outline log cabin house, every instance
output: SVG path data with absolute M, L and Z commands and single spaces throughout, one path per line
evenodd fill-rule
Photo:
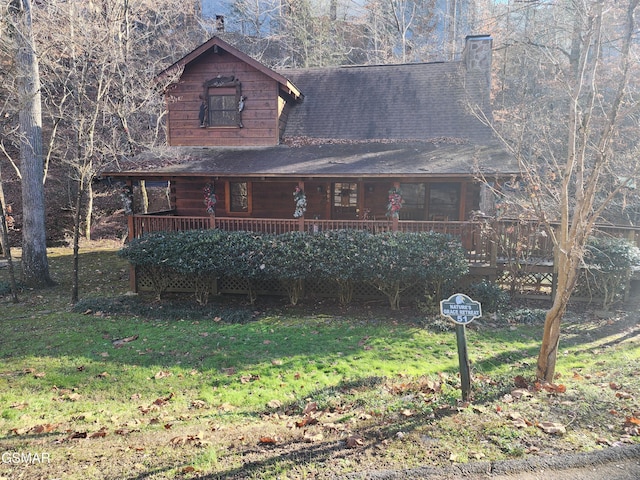
M 498 186 L 519 173 L 517 161 L 496 141 L 487 122 L 491 120 L 490 93 L 492 38 L 484 35 L 467 37 L 464 53 L 459 61 L 413 64 L 273 70 L 215 36 L 157 75 L 169 85 L 164 92 L 167 106 L 167 147 L 145 152 L 132 160 L 130 169 L 103 174 L 126 183 L 129 239 L 157 230 L 216 228 L 280 233 L 292 230 L 314 231 L 339 228 L 445 232 L 460 236 L 472 262 L 488 264 L 495 255 L 471 218 L 474 212 L 493 212 L 496 198 L 488 183 Z M 166 191 L 166 203 L 162 207 L 140 212 L 140 202 L 131 198 L 154 184 Z
M 493 139 L 490 127 L 478 118 L 490 119 L 490 72 L 492 39 L 488 36 L 469 36 L 461 61 L 415 64 L 272 70 L 215 36 L 161 73 L 158 78 L 176 78 L 166 90 L 168 147 L 137 156 L 130 170 L 104 173 L 135 188 L 142 180 L 147 185 L 167 185 L 170 193 L 166 213 L 173 217 L 201 218 L 205 223 L 238 228 L 258 227 L 286 230 L 313 220 L 315 226 L 337 226 L 358 221 L 395 222 L 390 228 L 402 228 L 398 222 L 465 222 L 474 211 L 491 211 L 493 198 L 479 178 L 499 181 L 518 173 L 518 163 Z M 389 191 L 401 192 L 402 208 L 389 217 Z M 294 191 L 304 192 L 306 209 L 295 214 Z M 129 234 L 138 236 L 145 223 L 138 220 Z M 214 203 L 203 200 L 205 187 Z M 273 220 L 283 220 L 279 228 Z

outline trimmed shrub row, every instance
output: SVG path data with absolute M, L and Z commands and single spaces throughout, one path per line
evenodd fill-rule
M 625 239 L 606 237 L 592 237 L 587 244 L 584 257 L 584 268 L 582 273 L 578 278 L 575 295 L 592 299 L 598 299 L 602 301 L 603 308 L 607 308 L 617 301 L 621 300 L 629 283 L 629 279 L 632 272 L 632 267 L 640 265 L 640 250 Z
M 335 283 L 338 287 L 340 302 L 345 304 L 351 301 L 355 284 L 362 282 L 373 285 L 387 296 L 391 309 L 398 309 L 402 291 L 417 284 L 423 286 L 427 298 L 438 299 L 443 297 L 461 276 L 468 272 L 468 266 L 460 241 L 448 235 L 431 232 L 414 233 L 390 232 L 375 234 L 364 231 L 342 230 L 317 233 L 293 232 L 277 235 L 216 230 L 169 232 L 154 233 L 132 241 L 120 251 L 120 255 L 145 272 L 151 280 L 155 294 L 159 299 L 176 275 L 186 275 L 196 280 L 196 300 L 204 305 L 207 301 L 212 280 L 223 276 L 247 279 L 250 286 L 250 299 L 255 301 L 255 290 L 251 286 L 259 280 L 278 280 L 287 292 L 291 303 L 295 304 L 302 298 L 304 281 L 311 279 Z

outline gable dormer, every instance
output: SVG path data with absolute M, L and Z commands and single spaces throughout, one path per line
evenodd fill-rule
M 285 106 L 288 101 L 302 100 L 302 94 L 287 78 L 265 66 L 217 37 L 213 37 L 158 75 L 159 81 L 175 78 L 165 90 L 165 97 L 167 105 L 167 143 L 171 146 L 270 146 L 278 144 L 283 125 Z

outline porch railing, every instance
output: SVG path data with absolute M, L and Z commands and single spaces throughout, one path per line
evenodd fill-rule
M 153 214 L 155 215 L 132 215 L 129 221 L 129 238 L 136 238 L 151 232 L 166 231 L 202 230 L 215 228 L 232 231 L 250 231 L 277 234 L 295 231 L 317 232 L 344 229 L 365 230 L 375 233 L 390 231 L 415 232 L 426 232 L 431 231 L 450 234 L 461 239 L 470 262 L 490 264 L 495 256 L 495 251 L 492 247 L 492 242 L 482 234 L 482 225 L 478 222 L 415 221 L 367 220 L 325 220 L 303 219 L 250 218 L 232 217 L 195 217 Z
M 494 266 L 501 261 L 517 262 L 519 258 L 528 263 L 553 264 L 553 243 L 551 238 L 537 222 L 500 221 L 492 223 L 490 228 L 483 221 L 422 221 L 400 220 L 337 220 L 293 219 L 226 217 L 195 217 L 171 215 L 166 212 L 151 215 L 133 215 L 129 217 L 129 238 L 137 238 L 147 233 L 164 231 L 202 230 L 216 228 L 233 231 L 250 231 L 277 234 L 294 231 L 319 232 L 329 230 L 348 229 L 365 230 L 377 233 L 386 231 L 419 232 L 431 231 L 450 234 L 461 239 L 462 245 L 466 250 L 468 260 L 472 263 Z M 598 226 L 594 234 L 626 238 L 640 248 L 640 228 Z

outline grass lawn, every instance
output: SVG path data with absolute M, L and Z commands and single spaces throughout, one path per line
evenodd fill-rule
M 591 450 L 639 441 L 640 415 L 640 333 L 637 306 L 603 316 L 582 307 L 567 315 L 561 340 L 557 382 L 550 386 L 535 385 L 532 378 L 541 335 L 540 311 L 522 309 L 474 321 L 466 331 L 472 368 L 473 401 L 461 403 L 455 331 L 409 308 L 395 314 L 384 301 L 341 308 L 331 299 L 289 307 L 284 299 L 259 299 L 253 307 L 238 297 L 215 298 L 203 309 L 186 295 L 158 303 L 144 297 L 128 295 L 128 266 L 115 255 L 116 246 L 84 248 L 81 260 L 81 303 L 74 308 L 70 304 L 71 251 L 52 248 L 49 259 L 57 287 L 20 293 L 20 303 L 14 305 L 8 295 L 0 298 L 0 479 L 24 479 L 323 478 L 360 471 L 403 468 Z M 0 270 L 0 288 L 9 281 L 6 267 Z

